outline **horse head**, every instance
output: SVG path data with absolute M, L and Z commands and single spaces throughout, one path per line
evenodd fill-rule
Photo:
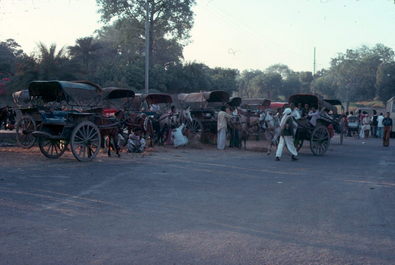
M 188 107 L 184 109 L 182 113 L 183 119 L 184 120 L 191 122 L 192 122 L 191 110 L 190 106 L 188 106 Z

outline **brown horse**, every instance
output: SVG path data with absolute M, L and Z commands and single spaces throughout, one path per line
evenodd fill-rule
M 12 130 L 14 128 L 15 122 L 15 113 L 11 107 L 7 106 L 0 108 L 0 130 L 4 125 L 4 129 L 8 129 Z
M 138 134 L 143 136 L 145 138 L 149 138 L 149 147 L 153 147 L 154 136 L 154 132 L 153 123 L 150 117 L 144 113 L 128 113 L 120 112 L 118 115 L 123 118 L 124 124 L 123 124 L 129 135 L 132 131 Z
M 104 146 L 107 146 L 107 153 L 110 158 L 111 154 L 111 149 L 115 150 L 117 156 L 120 157 L 120 145 L 119 136 L 122 131 L 121 127 L 122 129 L 123 119 L 122 112 L 118 111 L 115 115 L 115 118 L 103 118 L 102 116 L 98 117 L 95 117 L 95 123 L 98 127 L 102 138 L 102 142 L 104 143 Z M 106 139 L 106 141 L 103 140 Z

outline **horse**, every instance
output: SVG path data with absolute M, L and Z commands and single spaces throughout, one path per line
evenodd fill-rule
M 102 139 L 105 147 L 107 147 L 107 153 L 110 158 L 111 156 L 111 149 L 115 150 L 117 157 L 120 157 L 120 140 L 119 138 L 121 134 L 121 130 L 123 122 L 123 114 L 120 110 L 115 114 L 115 118 L 111 118 L 95 117 L 95 123 L 99 128 Z
M 277 115 L 272 115 L 271 111 L 266 111 L 260 114 L 260 121 L 264 130 L 265 139 L 268 141 L 267 154 L 268 155 L 272 154 L 271 153 L 272 147 L 278 145 L 278 140 L 281 133 L 280 124 L 280 117 Z
M 124 122 L 124 126 L 127 131 L 129 136 L 132 131 L 141 135 L 145 138 L 149 138 L 150 140 L 149 146 L 153 148 L 154 142 L 154 127 L 152 119 L 146 114 L 144 113 L 129 112 L 125 113 L 126 112 L 120 112 L 119 115 L 124 117 L 123 118 Z
M 167 141 L 169 139 L 171 130 L 178 127 L 183 124 L 185 124 L 188 122 L 192 122 L 191 110 L 189 106 L 184 109 L 182 109 L 178 112 L 172 113 L 168 113 L 162 114 L 159 118 L 158 123 L 159 121 L 159 133 L 158 137 L 160 142 L 163 143 Z
M 251 112 L 247 111 L 240 110 L 238 111 L 239 123 L 240 139 L 243 144 L 244 142 L 244 149 L 246 149 L 246 143 L 250 135 L 258 135 L 261 131 L 261 129 L 259 117 L 255 116 L 253 116 Z
M 8 129 L 12 130 L 14 128 L 15 122 L 16 113 L 15 112 L 11 107 L 7 106 L 0 108 L 0 130 L 4 124 L 4 129 Z

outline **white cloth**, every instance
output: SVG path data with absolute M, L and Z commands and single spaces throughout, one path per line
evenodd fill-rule
M 135 136 L 131 136 L 133 137 L 129 137 L 127 145 L 128 151 L 129 152 L 143 152 L 145 148 L 146 142 L 144 138 L 139 139 L 139 137 Z
M 174 146 L 176 147 L 180 146 L 185 145 L 188 143 L 188 139 L 182 132 L 185 126 L 184 124 L 180 124 L 182 125 L 172 131 L 172 135 L 173 141 Z
M 294 120 L 299 120 L 301 117 L 301 115 L 298 109 L 296 108 L 292 111 L 291 115 L 296 119 Z
M 292 110 L 290 108 L 286 108 L 283 113 L 283 114 L 282 118 L 280 122 L 280 126 L 281 130 L 283 129 L 289 117 L 291 117 Z
M 315 127 L 317 125 L 317 121 L 320 116 L 320 112 L 317 110 L 314 112 L 312 112 L 307 115 L 310 117 L 311 117 L 309 122 Z
M 226 129 L 227 127 L 227 118 L 229 118 L 233 117 L 224 111 L 220 111 L 218 114 L 217 120 L 218 118 L 217 125 L 217 131 L 219 131 L 224 128 Z
M 218 130 L 217 135 L 217 149 L 222 150 L 226 149 L 225 148 L 226 142 L 226 128 L 221 128 L 223 129 Z
M 288 150 L 292 155 L 297 156 L 298 154 L 296 149 L 294 145 L 293 137 L 291 136 L 280 136 L 280 140 L 278 146 L 277 145 L 276 157 L 280 157 L 279 158 L 283 155 L 282 154 L 284 147 L 285 144 Z
M 383 115 L 379 115 L 377 119 L 378 125 L 377 123 L 377 127 L 384 127 L 383 122 L 384 116 Z

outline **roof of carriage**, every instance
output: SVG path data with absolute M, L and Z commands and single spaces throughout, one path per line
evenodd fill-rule
M 189 93 L 184 93 L 178 94 L 178 100 L 185 102 L 191 103 L 208 102 L 220 102 L 225 103 L 229 101 L 230 96 L 228 92 L 221 90 L 216 90 L 214 91 L 205 91 Z
M 111 87 L 107 87 L 102 89 L 103 91 L 102 98 L 106 100 L 116 99 L 125 98 L 132 98 L 135 96 L 135 92 L 133 90 L 126 88 Z
M 30 83 L 28 89 L 30 97 L 40 97 L 43 102 L 59 102 L 64 101 L 68 103 L 74 103 L 83 105 L 85 101 L 86 102 L 91 102 L 96 99 L 101 97 L 102 93 L 102 89 L 97 85 L 91 82 L 87 81 L 61 81 L 54 80 L 50 81 L 34 81 Z

